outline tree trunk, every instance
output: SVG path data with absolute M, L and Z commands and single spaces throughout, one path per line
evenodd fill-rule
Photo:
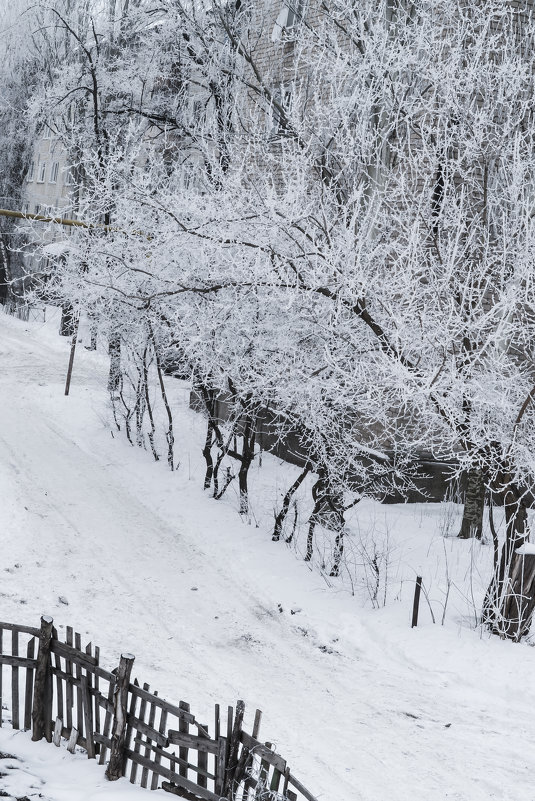
M 324 468 L 318 468 L 318 481 L 312 487 L 312 493 L 314 501 L 314 508 L 309 520 L 309 530 L 307 538 L 307 549 L 304 561 L 311 561 L 313 553 L 313 539 L 315 527 L 318 523 L 329 530 L 336 532 L 336 542 L 334 554 L 334 562 L 331 575 L 337 576 L 339 572 L 340 561 L 343 554 L 343 532 L 344 522 L 343 495 L 331 485 L 327 472 Z
M 245 421 L 243 435 L 243 445 L 238 476 L 240 496 L 240 514 L 247 515 L 249 511 L 248 492 L 248 471 L 254 459 L 255 451 L 256 425 L 256 418 L 254 414 L 247 414 Z
M 483 472 L 479 469 L 475 468 L 468 471 L 467 478 L 467 482 L 462 522 L 460 531 L 457 537 L 466 539 L 474 537 L 478 539 L 482 538 L 483 521 L 485 494 L 485 489 Z
M 108 382 L 108 391 L 113 394 L 118 390 L 120 384 L 121 364 L 121 338 L 119 333 L 111 333 L 109 339 L 109 346 L 110 364 Z
M 61 336 L 65 336 L 72 337 L 75 332 L 75 327 L 74 310 L 72 304 L 67 304 L 62 307 L 60 326 L 59 332 Z
M 274 528 L 272 536 L 272 541 L 279 541 L 282 533 L 282 527 L 290 506 L 291 501 L 295 493 L 299 488 L 301 484 L 310 471 L 311 467 L 310 463 L 307 463 L 304 469 L 286 493 L 284 497 L 282 507 L 278 514 L 276 515 Z
M 210 489 L 211 486 L 214 467 L 211 451 L 212 445 L 212 437 L 213 427 L 210 419 L 207 420 L 207 429 L 204 447 L 202 453 L 206 463 L 206 468 L 204 482 L 204 489 Z
M 218 470 L 224 454 L 222 455 L 224 448 L 222 435 L 218 424 L 217 415 L 217 405 L 216 394 L 214 390 L 206 386 L 202 381 L 198 380 L 194 386 L 198 393 L 202 398 L 207 416 L 207 429 L 204 447 L 202 453 L 206 463 L 206 468 L 204 480 L 204 489 L 210 489 L 213 480 L 214 483 L 214 496 L 216 496 L 218 491 Z M 212 454 L 212 447 L 216 442 L 219 447 L 219 457 L 214 465 Z
M 341 513 L 341 524 L 335 540 L 335 546 L 333 564 L 330 575 L 332 577 L 339 577 L 340 566 L 344 551 L 344 538 L 345 532 L 343 518 L 343 513 Z
M 510 474 L 503 472 L 496 482 L 495 492 L 502 494 L 505 513 L 506 537 L 502 550 L 499 563 L 486 594 L 483 609 L 483 619 L 492 631 L 502 637 L 518 641 L 529 632 L 535 604 L 535 583 L 531 574 L 531 562 L 526 565 L 523 557 L 516 551 L 528 541 L 529 533 L 527 526 L 527 510 L 523 492 L 511 479 Z
M 98 326 L 95 318 L 92 314 L 89 317 L 90 340 L 90 344 L 85 346 L 85 350 L 95 351 L 97 348 L 97 338 Z

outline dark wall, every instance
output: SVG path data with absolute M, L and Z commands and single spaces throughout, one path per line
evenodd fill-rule
M 439 502 L 447 499 L 461 502 L 463 493 L 459 480 L 451 480 L 455 467 L 453 463 L 435 460 L 423 456 L 413 465 L 416 475 L 414 479 L 415 488 L 402 492 L 393 491 L 381 500 L 385 503 L 403 503 Z M 271 453 L 278 458 L 300 467 L 305 465 L 307 457 L 306 451 L 302 444 L 298 431 L 289 427 L 283 417 L 269 410 L 262 410 L 259 416 L 258 423 L 257 443 L 263 450 Z M 230 404 L 225 394 L 220 394 L 215 402 L 215 413 L 219 422 L 223 422 L 229 418 Z M 190 395 L 190 408 L 205 414 L 204 402 L 194 388 Z

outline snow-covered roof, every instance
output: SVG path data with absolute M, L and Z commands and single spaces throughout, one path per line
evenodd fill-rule
M 53 242 L 43 247 L 42 250 L 43 254 L 51 256 L 60 256 L 67 252 L 70 248 L 70 242 L 62 240 L 64 241 Z

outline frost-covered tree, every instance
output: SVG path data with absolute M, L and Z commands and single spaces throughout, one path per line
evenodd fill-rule
M 257 244 L 272 251 L 259 280 L 309 298 L 311 309 L 322 308 L 328 354 L 326 375 L 336 374 L 337 394 L 358 410 L 367 443 L 426 449 L 455 460 L 468 471 L 479 471 L 506 509 L 507 535 L 496 579 L 485 608 L 493 626 L 515 637 L 530 625 L 521 612 L 501 628 L 500 615 L 511 589 L 508 580 L 516 548 L 527 536 L 525 503 L 533 483 L 533 463 L 525 445 L 532 439 L 532 221 L 533 191 L 532 64 L 529 56 L 534 34 L 532 11 L 507 2 L 488 4 L 367 2 L 355 6 L 342 3 L 312 5 L 297 34 L 292 30 L 291 72 L 283 61 L 278 77 L 268 67 L 262 72 L 253 36 L 235 43 L 245 60 L 243 79 L 256 108 L 272 116 L 276 142 L 257 136 L 250 158 L 256 165 L 249 191 L 240 196 L 242 233 L 247 216 L 262 216 L 272 237 Z
M 530 625 L 529 606 L 511 613 L 512 572 L 517 548 L 528 536 L 526 509 L 535 478 L 530 446 L 533 436 L 533 196 L 534 174 L 532 64 L 534 29 L 531 11 L 510 3 L 364 2 L 309 3 L 279 15 L 258 5 L 162 5 L 174 39 L 166 36 L 166 59 L 199 88 L 205 112 L 189 119 L 180 106 L 172 113 L 161 96 L 158 115 L 137 104 L 107 107 L 105 117 L 129 117 L 135 107 L 163 144 L 149 149 L 145 138 L 121 148 L 115 138 L 103 171 L 89 186 L 87 209 L 103 211 L 113 203 L 115 231 L 81 237 L 63 283 L 76 298 L 93 298 L 109 308 L 124 307 L 150 318 L 155 340 L 178 345 L 209 389 L 231 391 L 240 403 L 272 406 L 299 430 L 318 476 L 309 543 L 326 507 L 343 533 L 343 509 L 366 492 L 379 496 L 387 484 L 409 482 L 411 457 L 422 451 L 455 461 L 461 470 L 480 476 L 506 511 L 506 541 L 485 606 L 487 621 L 506 636 L 519 637 Z M 85 161 L 84 172 L 97 175 L 97 167 Z
M 276 304 L 293 294 L 300 310 L 316 321 L 325 343 L 324 385 L 334 379 L 339 404 L 356 411 L 362 443 L 401 450 L 424 449 L 456 460 L 462 469 L 481 471 L 488 485 L 505 506 L 507 534 L 495 585 L 485 606 L 491 624 L 500 630 L 500 614 L 511 590 L 508 579 L 517 546 L 526 538 L 526 493 L 533 485 L 533 466 L 528 446 L 532 436 L 532 252 L 533 160 L 531 51 L 534 31 L 531 11 L 506 2 L 488 4 L 367 2 L 358 4 L 311 5 L 303 22 L 282 33 L 278 59 L 263 59 L 257 26 L 243 27 L 233 39 L 244 96 L 238 115 L 246 134 L 236 144 L 235 163 L 248 165 L 245 175 L 228 177 L 222 204 L 232 222 L 222 227 L 220 215 L 208 218 L 202 231 L 223 246 L 256 252 L 248 261 L 258 287 L 271 287 L 270 300 Z M 525 631 L 530 622 L 522 614 L 505 622 L 503 632 L 513 637 Z

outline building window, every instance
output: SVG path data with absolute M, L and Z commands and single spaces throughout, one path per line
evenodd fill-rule
M 51 139 L 51 129 L 47 126 L 49 125 L 45 125 L 44 131 L 43 134 L 43 139 L 47 140 Z
M 39 171 L 37 181 L 39 183 L 44 183 L 45 179 L 46 167 L 46 162 L 42 162 L 39 166 Z
M 33 181 L 34 177 L 35 163 L 32 161 L 29 166 L 27 177 L 27 181 Z
M 69 168 L 65 170 L 65 176 L 64 183 L 69 186 L 74 185 L 75 181 L 74 180 L 74 176 L 72 170 L 72 168 Z
M 291 106 L 292 96 L 291 91 L 283 89 L 277 90 L 273 94 L 273 102 L 272 111 L 273 125 L 271 131 L 271 136 L 280 136 L 285 134 L 288 126 L 287 121 Z
M 29 213 L 29 203 L 27 202 L 23 203 L 22 212 L 25 216 L 26 215 Z
M 292 35 L 303 16 L 304 6 L 304 0 L 287 0 L 282 7 L 275 23 L 271 38 L 273 42 L 279 41 L 283 36 L 293 38 Z
M 286 30 L 290 29 L 295 27 L 297 23 L 301 20 L 302 16 L 303 8 L 303 0 L 293 0 L 293 2 L 290 2 L 287 9 L 287 14 L 286 21 L 284 26 Z
M 51 169 L 50 179 L 50 183 L 56 183 L 57 181 L 59 167 L 59 163 L 58 162 L 54 162 Z
M 41 210 L 41 208 L 40 204 L 36 204 L 34 210 L 34 214 L 39 215 Z

